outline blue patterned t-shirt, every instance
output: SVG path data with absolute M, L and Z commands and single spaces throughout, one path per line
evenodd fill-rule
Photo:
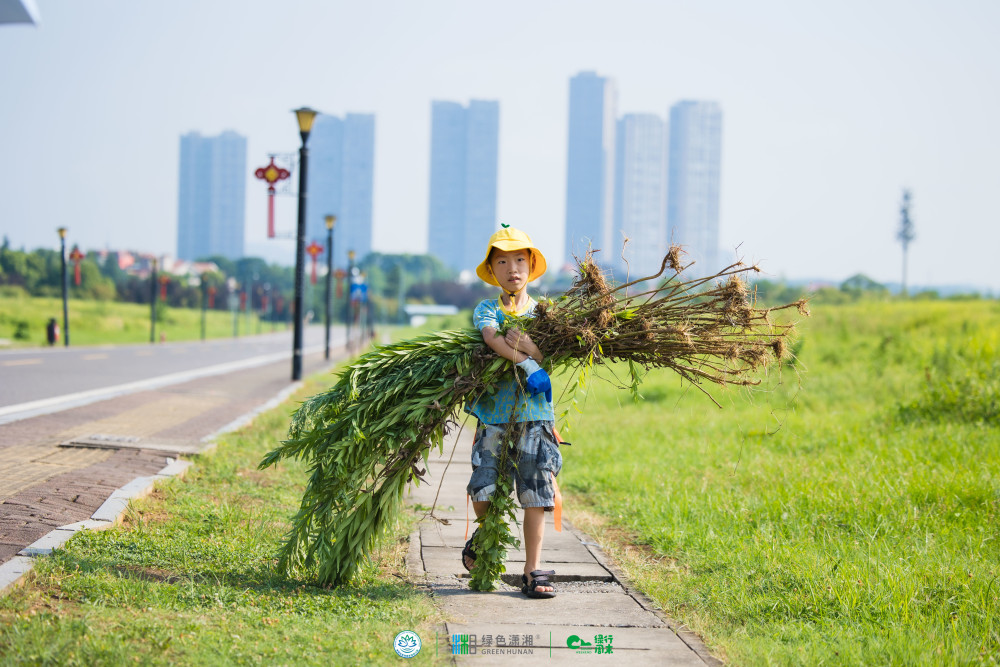
M 514 422 L 541 421 L 554 421 L 554 413 L 552 403 L 546 399 L 544 393 L 531 396 L 523 389 L 524 373 L 512 365 L 513 373 L 520 373 L 519 378 L 509 377 L 497 383 L 494 395 L 484 394 L 466 406 L 465 411 L 475 415 L 482 423 L 493 424 L 506 424 L 510 419 L 511 412 L 515 407 L 515 401 L 518 378 L 522 384 L 522 397 L 516 407 Z M 499 330 L 506 318 L 498 299 L 483 300 L 475 309 L 473 315 L 473 325 L 481 331 L 488 326 Z M 527 306 L 519 315 L 532 316 L 537 302 L 530 298 Z

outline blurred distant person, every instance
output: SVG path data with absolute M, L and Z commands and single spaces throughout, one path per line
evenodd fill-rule
M 60 329 L 56 318 L 50 318 L 46 327 L 46 333 L 47 341 L 50 346 L 53 346 L 59 341 Z

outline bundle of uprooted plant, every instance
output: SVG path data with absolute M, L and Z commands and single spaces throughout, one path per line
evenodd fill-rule
M 306 400 L 293 416 L 288 439 L 262 459 L 261 469 L 289 456 L 309 462 L 310 475 L 302 502 L 280 554 L 279 567 L 290 573 L 316 566 L 320 584 L 339 585 L 348 582 L 397 517 L 407 483 L 425 472 L 420 466 L 433 446 L 440 447 L 461 406 L 485 392 L 492 393 L 498 380 L 514 371 L 513 365 L 487 349 L 478 330 L 443 331 L 369 351 L 345 368 L 332 388 Z M 585 374 L 596 364 L 627 361 L 632 391 L 637 393 L 644 369 L 669 368 L 698 388 L 706 381 L 723 385 L 755 385 L 770 363 L 788 355 L 786 343 L 792 324 L 773 322 L 772 311 L 795 307 L 806 314 L 804 301 L 768 309 L 759 309 L 741 276 L 759 268 L 737 263 L 711 276 L 683 281 L 680 249 L 672 246 L 657 275 L 611 287 L 589 254 L 579 264 L 579 274 L 570 290 L 556 300 L 541 299 L 532 318 L 511 320 L 506 324 L 524 329 L 544 354 L 546 368 L 571 370 L 571 379 Z M 475 540 L 477 558 L 472 587 L 490 591 L 503 569 L 506 548 L 518 545 L 506 530 L 505 515 L 513 516 L 513 504 L 507 500 L 491 504 Z M 670 279 L 661 278 L 669 267 Z

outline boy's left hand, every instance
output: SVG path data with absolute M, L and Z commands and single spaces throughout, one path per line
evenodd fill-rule
M 506 343 L 515 350 L 523 353 L 530 357 L 540 360 L 542 356 L 541 352 L 526 332 L 516 328 L 511 328 L 504 337 Z
M 524 361 L 516 365 L 523 370 L 527 376 L 526 385 L 529 394 L 533 396 L 540 393 L 544 393 L 547 401 L 552 402 L 552 394 L 551 381 L 546 371 L 539 366 L 533 359 L 529 358 Z

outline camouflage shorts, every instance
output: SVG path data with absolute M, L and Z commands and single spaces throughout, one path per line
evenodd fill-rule
M 517 496 L 522 508 L 539 507 L 553 509 L 555 493 L 553 478 L 562 468 L 562 458 L 553 430 L 553 423 L 549 421 L 534 421 L 515 424 L 512 436 L 508 439 L 516 448 L 515 456 L 511 456 L 511 464 L 504 474 L 515 478 Z M 497 459 L 502 438 L 507 425 L 478 424 L 472 450 L 472 461 L 473 471 L 467 490 L 473 501 L 487 501 L 495 489 L 499 472 Z

